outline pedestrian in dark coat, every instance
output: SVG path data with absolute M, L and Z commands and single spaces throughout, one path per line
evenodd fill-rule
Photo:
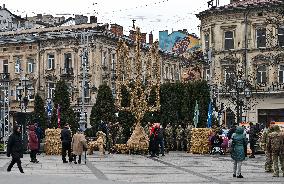
M 28 146 L 30 150 L 30 155 L 31 161 L 29 162 L 38 163 L 38 159 L 37 161 L 36 156 L 38 149 L 38 143 L 39 141 L 35 131 L 35 127 L 34 125 L 30 125 L 29 128 L 29 139 Z
M 40 144 L 43 137 L 43 131 L 42 130 L 37 123 L 34 124 L 35 128 L 35 132 L 37 136 L 38 140 L 38 149 L 37 153 L 39 154 L 40 150 Z
M 159 128 L 157 127 L 155 127 L 153 131 L 151 131 L 150 137 L 150 141 L 149 143 L 150 147 L 150 151 L 151 157 L 156 157 L 159 151 L 159 147 L 158 136 Z
M 66 151 L 68 152 L 69 162 L 72 162 L 71 147 L 72 138 L 70 129 L 68 124 L 67 123 L 64 127 L 64 128 L 61 132 L 62 149 L 62 159 L 63 163 L 69 163 L 66 160 Z
M 162 154 L 162 156 L 166 156 L 164 154 L 164 130 L 162 126 L 160 126 L 157 137 L 158 145 L 158 147 L 159 147 L 160 147 L 160 150 L 159 152 L 158 150 L 158 156 L 160 152 Z M 159 149 L 159 148 L 157 149 L 159 150 Z
M 12 156 L 12 160 L 7 169 L 8 172 L 10 172 L 14 164 L 17 163 L 17 165 L 21 173 L 25 173 L 24 172 L 21 165 L 21 158 L 23 158 L 23 142 L 21 136 L 21 127 L 15 125 L 13 129 L 13 134 L 9 136 L 7 147 L 7 155 L 8 157 Z

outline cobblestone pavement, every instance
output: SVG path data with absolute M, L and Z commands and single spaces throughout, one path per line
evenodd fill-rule
M 264 173 L 264 155 L 257 155 L 255 159 L 249 159 L 243 163 L 242 173 L 246 177 L 242 179 L 232 178 L 232 165 L 231 158 L 227 156 L 194 155 L 180 152 L 172 152 L 164 157 L 154 158 L 138 155 L 108 155 L 101 157 L 96 154 L 88 157 L 87 164 L 76 165 L 72 163 L 64 164 L 62 162 L 60 156 L 45 156 L 43 155 L 37 156 L 41 163 L 35 164 L 29 162 L 29 155 L 25 155 L 23 161 L 22 159 L 25 174 L 19 173 L 16 164 L 10 173 L 5 172 L 10 160 L 4 155 L 0 155 L 0 183 L 11 184 L 22 184 L 24 181 L 31 184 L 35 183 L 39 184 L 57 183 L 68 184 L 77 183 L 94 184 L 98 183 L 102 184 L 117 183 L 131 183 L 138 184 L 142 183 L 149 184 L 195 184 L 200 183 L 204 184 L 208 183 L 221 184 L 250 183 L 256 184 L 261 183 L 279 184 L 284 182 L 284 177 L 274 178 L 271 173 Z

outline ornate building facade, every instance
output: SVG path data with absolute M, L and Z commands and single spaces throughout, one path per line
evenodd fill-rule
M 203 52 L 207 52 L 212 49 L 212 59 L 210 72 L 211 80 L 211 84 L 215 87 L 221 103 L 223 103 L 225 112 L 223 115 L 223 121 L 229 124 L 233 123 L 232 113 L 235 112 L 235 104 L 234 99 L 229 96 L 230 86 L 235 85 L 232 81 L 236 81 L 239 77 L 247 82 L 249 88 L 252 92 L 252 97 L 248 99 L 244 98 L 242 106 L 244 107 L 241 113 L 244 121 L 250 121 L 265 124 L 272 121 L 277 121 L 284 122 L 284 97 L 283 99 L 284 85 L 283 75 L 284 69 L 284 19 L 283 15 L 284 9 L 284 2 L 279 0 L 234 0 L 227 5 L 220 7 L 214 7 L 199 13 L 197 16 L 201 21 L 201 39 Z M 245 95 L 241 91 L 240 96 Z
M 124 39 L 128 44 L 133 46 L 130 51 L 134 58 L 134 41 L 126 36 L 115 34 L 108 29 L 108 25 L 99 26 L 96 24 L 84 24 L 80 25 L 48 28 L 26 30 L 15 32 L 12 31 L 0 33 L 0 73 L 9 74 L 10 87 L 9 91 L 10 107 L 10 112 L 32 112 L 33 108 L 34 94 L 38 93 L 47 101 L 52 99 L 55 89 L 56 82 L 61 79 L 65 80 L 69 87 L 71 103 L 76 112 L 80 110 L 82 100 L 81 95 L 84 92 L 85 99 L 83 99 L 86 105 L 87 118 L 90 116 L 91 109 L 96 100 L 97 90 L 102 83 L 107 83 L 115 94 L 116 64 L 117 55 L 116 51 L 117 47 L 117 43 L 119 39 Z M 180 80 L 180 59 L 172 54 L 168 54 L 161 51 L 160 55 L 162 78 L 162 82 L 175 82 Z M 83 75 L 82 58 L 83 48 L 88 48 L 86 79 L 85 87 L 82 91 L 82 79 Z M 24 107 L 19 97 L 25 96 L 28 100 L 28 105 Z M 88 35 L 88 42 L 83 43 L 81 40 L 81 33 Z M 143 44 L 143 50 L 142 55 L 146 55 L 149 44 Z

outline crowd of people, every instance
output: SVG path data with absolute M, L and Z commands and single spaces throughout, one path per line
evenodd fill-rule
M 223 126 L 223 128 L 213 127 L 213 134 L 209 137 L 210 147 L 210 153 L 213 154 L 217 153 L 224 154 L 229 152 L 233 161 L 233 177 L 244 178 L 241 171 L 242 163 L 248 155 L 247 151 L 248 142 L 251 150 L 250 158 L 255 158 L 256 149 L 256 145 L 261 136 L 261 144 L 265 152 L 266 161 L 265 164 L 265 172 L 272 172 L 274 177 L 279 177 L 279 169 L 278 162 L 280 161 L 281 168 L 284 178 L 284 132 L 280 131 L 280 127 L 275 125 L 271 126 L 267 125 L 264 129 L 257 124 L 250 123 L 249 127 L 233 125 L 229 130 Z M 191 137 L 192 126 L 188 126 L 184 128 L 180 125 L 174 129 L 169 123 L 164 129 L 160 123 L 148 123 L 144 128 L 145 132 L 149 137 L 149 153 L 151 157 L 156 157 L 160 155 L 165 156 L 165 152 L 168 152 L 172 150 L 189 150 Z M 81 164 L 83 152 L 87 150 L 87 141 L 83 131 L 79 129 L 72 137 L 70 127 L 67 123 L 61 131 L 62 153 L 62 159 L 63 163 L 73 162 L 76 164 Z M 21 163 L 21 158 L 23 158 L 24 149 L 20 126 L 16 125 L 13 128 L 13 133 L 9 138 L 7 146 L 7 155 L 8 157 L 12 156 L 12 159 L 7 169 L 8 173 L 16 163 L 21 173 L 24 173 Z M 37 156 L 40 148 L 40 144 L 43 134 L 40 128 L 37 124 L 31 124 L 28 128 L 28 146 L 30 153 L 30 162 L 34 163 L 38 163 Z M 99 129 L 106 134 L 107 144 L 106 149 L 110 151 L 111 146 L 119 142 L 119 134 L 121 134 L 121 127 L 118 123 L 108 124 L 101 122 Z M 66 158 L 68 154 L 68 162 Z

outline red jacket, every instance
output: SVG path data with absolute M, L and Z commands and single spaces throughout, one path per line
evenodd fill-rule
M 35 132 L 35 127 L 34 125 L 30 125 L 29 128 L 29 141 L 28 146 L 30 150 L 38 150 L 38 140 L 37 136 Z

